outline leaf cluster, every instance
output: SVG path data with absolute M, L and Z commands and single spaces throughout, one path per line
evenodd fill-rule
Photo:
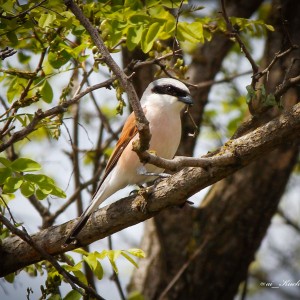
M 42 174 L 34 174 L 28 172 L 35 172 L 41 170 L 41 165 L 35 161 L 27 158 L 18 158 L 12 162 L 7 159 L 3 157 L 0 157 L 0 162 L 2 166 L 0 169 L 0 184 L 2 187 L 3 192 L 2 197 L 6 200 L 11 197 L 18 189 L 26 198 L 34 195 L 40 200 L 45 199 L 48 195 L 52 195 L 57 197 L 64 198 L 66 197 L 65 193 L 55 184 L 54 180 L 46 175 Z

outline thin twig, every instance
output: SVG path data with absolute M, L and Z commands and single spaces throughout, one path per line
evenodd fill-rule
M 97 102 L 95 96 L 93 92 L 91 92 L 90 95 L 93 102 L 96 108 L 99 118 L 104 126 L 104 128 L 108 131 L 106 132 L 110 133 L 117 141 L 118 137 L 116 133 L 112 128 L 106 116 L 104 115 Z M 87 82 L 88 86 L 90 86 L 90 83 L 88 79 Z
M 163 55 L 150 60 L 140 61 L 133 61 L 124 69 L 127 70 L 132 70 L 132 71 L 145 66 L 156 64 L 161 61 L 175 55 L 181 55 L 182 51 L 180 48 L 179 50 L 175 50 L 174 52 Z
M 181 0 L 179 7 L 177 11 L 175 24 L 175 28 L 173 40 L 173 46 L 172 48 L 173 52 L 173 56 L 175 52 L 175 48 L 179 47 L 179 43 L 176 36 L 177 36 L 178 26 L 179 18 L 181 13 L 181 9 L 183 5 L 184 0 Z
M 28 199 L 33 206 L 38 212 L 44 221 L 44 218 L 48 218 L 52 216 L 50 210 L 45 207 L 42 203 L 42 201 L 38 200 L 35 195 L 31 195 Z
M 208 242 L 204 241 L 193 254 L 182 266 L 172 279 L 167 286 L 163 291 L 158 298 L 158 300 L 162 300 L 166 298 L 165 297 L 172 288 L 190 265 L 197 257 L 201 252 L 203 250 L 207 243 Z
M 92 178 L 85 182 L 80 184 L 80 186 L 77 186 L 76 190 L 74 192 L 69 198 L 57 211 L 47 218 L 47 224 L 52 225 L 55 219 L 68 208 L 70 204 L 74 202 L 77 198 L 79 194 L 82 190 L 86 188 L 90 185 L 94 183 L 99 178 L 102 171 L 102 168 L 99 168 Z
M 34 72 L 33 71 L 34 76 L 31 77 L 28 81 L 26 86 L 20 96 L 19 100 L 16 101 L 7 112 L 8 114 L 12 109 L 12 113 L 11 116 L 13 116 L 17 113 L 18 109 L 18 107 L 14 107 L 14 104 L 17 103 L 22 103 L 25 98 L 28 94 L 30 88 L 37 76 L 38 72 L 42 70 L 42 65 L 45 58 L 46 53 L 47 49 L 44 48 L 41 53 L 41 55 L 37 66 Z M 13 118 L 12 117 L 7 120 L 7 121 L 0 132 L 0 136 L 3 136 L 3 133 L 7 131 L 7 129 L 13 120 Z
M 278 213 L 281 218 L 285 221 L 285 223 L 289 225 L 299 233 L 300 233 L 300 225 L 295 222 L 284 213 L 282 209 L 278 209 L 277 213 Z
M 35 4 L 31 7 L 26 10 L 25 10 L 18 14 L 13 16 L 3 16 L 3 15 L 1 12 L 0 19 L 2 18 L 4 19 L 11 20 L 17 18 L 21 18 L 27 14 L 29 12 L 35 8 L 46 2 L 48 0 L 43 0 L 40 2 Z
M 276 53 L 275 54 L 274 58 L 272 59 L 270 63 L 264 70 L 259 72 L 254 75 L 255 80 L 258 81 L 260 78 L 269 73 L 274 64 L 281 58 L 288 54 L 292 51 L 299 48 L 298 47 L 297 45 L 292 45 L 290 48 L 284 51 L 280 52 L 280 51 Z
M 11 56 L 15 54 L 16 52 L 17 54 L 17 51 L 13 49 L 10 49 L 7 47 L 2 50 L 0 50 L 0 59 L 2 60 L 6 59 L 6 58 Z
M 228 16 L 225 5 L 225 0 L 221 0 L 222 12 L 223 17 L 226 23 L 227 29 L 230 35 L 235 38 L 239 45 L 241 49 L 245 55 L 251 65 L 253 73 L 252 81 L 251 85 L 255 90 L 255 86 L 256 82 L 254 78 L 255 74 L 257 74 L 259 69 L 259 68 L 252 56 L 245 45 L 240 36 L 237 30 L 235 30 Z
M 112 279 L 115 283 L 119 292 L 120 296 L 122 300 L 126 300 L 126 298 L 122 288 L 118 274 L 113 270 L 115 269 L 112 269 L 113 273 L 112 275 Z M 113 250 L 112 241 L 112 237 L 110 234 L 108 237 L 108 241 L 109 249 L 112 250 Z
M 287 79 L 284 83 L 276 87 L 276 90 L 274 94 L 276 100 L 278 101 L 278 100 L 286 91 L 292 87 L 293 87 L 300 83 L 300 75 L 297 76 L 292 78 Z
M 111 85 L 115 78 L 112 78 L 100 83 L 87 88 L 82 92 L 77 95 L 70 100 L 64 102 L 50 109 L 43 112 L 41 109 L 35 112 L 34 117 L 28 125 L 22 129 L 12 134 L 12 136 L 5 142 L 0 145 L 0 152 L 1 152 L 8 148 L 12 144 L 25 138 L 25 137 L 36 129 L 36 127 L 40 121 L 48 117 L 54 116 L 65 112 L 68 107 L 76 103 L 84 96 L 94 90 L 102 88 Z
M 232 80 L 242 76 L 248 75 L 252 73 L 253 72 L 249 70 L 241 73 L 228 76 L 223 78 L 224 79 L 216 80 L 209 80 L 201 82 L 197 84 L 192 84 L 186 83 L 186 85 L 188 85 L 197 89 L 199 89 L 209 87 L 213 85 L 218 84 L 224 83 L 232 81 Z

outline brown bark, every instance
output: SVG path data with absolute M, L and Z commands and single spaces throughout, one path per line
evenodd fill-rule
M 138 290 L 148 299 L 183 299 L 232 299 L 237 291 L 239 285 L 246 277 L 248 267 L 264 236 L 277 207 L 298 155 L 299 140 L 292 144 L 287 144 L 279 149 L 270 153 L 244 169 L 214 185 L 199 209 L 188 208 L 180 212 L 173 210 L 164 211 L 155 217 L 154 223 L 147 225 L 141 248 L 159 241 L 161 247 L 152 248 L 150 259 L 141 263 L 142 269 L 136 271 L 132 279 L 130 290 Z M 300 9 L 299 2 L 295 0 L 291 1 L 274 2 L 270 22 L 275 25 L 276 32 L 269 35 L 264 61 L 266 66 L 278 51 L 285 49 L 286 44 L 287 31 L 282 31 L 282 18 L 288 20 L 288 31 L 294 39 L 293 43 L 300 44 L 299 36 L 300 24 L 297 14 Z M 222 37 L 218 37 L 211 43 L 206 45 L 197 53 L 198 61 L 194 59 L 192 64 L 191 79 L 195 82 L 211 79 L 219 69 L 220 65 L 230 46 Z M 276 87 L 283 79 L 292 57 L 299 57 L 299 51 L 279 61 L 269 76 L 269 80 L 266 85 L 268 92 L 274 92 Z M 196 99 L 202 99 L 203 106 L 197 105 L 192 114 L 200 125 L 209 89 L 197 92 Z M 295 103 L 300 94 L 299 90 L 288 93 L 284 98 L 285 108 Z M 192 154 L 195 141 L 185 138 L 180 152 L 186 154 Z M 261 125 L 279 113 L 277 109 L 272 109 L 266 114 L 258 118 Z M 228 8 L 228 15 L 240 16 L 238 10 L 241 6 L 240 2 L 234 10 Z M 161 294 L 176 274 L 178 276 L 177 281 L 173 283 L 166 293 Z M 191 125 L 187 123 L 185 127 L 188 132 L 193 131 Z M 299 71 L 299 65 L 292 70 Z M 252 11 L 248 10 L 248 17 Z

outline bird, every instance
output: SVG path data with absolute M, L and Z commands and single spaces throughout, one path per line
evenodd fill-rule
M 149 123 L 149 127 L 151 135 L 150 146 L 150 150 L 160 157 L 167 159 L 172 159 L 178 149 L 181 138 L 181 112 L 185 107 L 193 104 L 193 99 L 187 86 L 179 80 L 171 78 L 162 78 L 152 81 L 145 90 L 141 98 L 140 103 L 146 118 Z M 65 245 L 73 243 L 77 243 L 77 236 L 88 220 L 90 216 L 107 198 L 128 185 L 140 185 L 156 179 L 160 173 L 164 170 L 154 165 L 148 164 L 143 165 L 140 161 L 138 155 L 132 149 L 133 142 L 137 140 L 139 136 L 135 121 L 135 115 L 133 111 L 127 119 L 121 132 L 120 137 L 110 158 L 107 163 L 104 174 L 92 199 L 89 205 L 71 230 L 68 234 L 65 240 Z

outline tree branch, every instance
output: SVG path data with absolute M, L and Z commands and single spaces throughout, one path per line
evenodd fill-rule
M 250 53 L 246 47 L 239 34 L 233 27 L 231 22 L 227 14 L 226 8 L 225 5 L 225 0 L 221 0 L 222 9 L 222 13 L 227 26 L 227 29 L 230 34 L 231 35 L 236 39 L 241 49 L 244 53 L 246 57 L 250 63 L 253 71 L 253 75 L 257 73 L 259 69 L 258 65 L 255 62 L 253 58 Z M 253 88 L 255 88 L 255 84 L 253 80 L 252 82 Z
M 67 108 L 76 103 L 84 96 L 94 90 L 110 86 L 115 78 L 111 78 L 101 83 L 91 86 L 87 88 L 82 92 L 78 94 L 71 99 L 67 101 L 63 102 L 63 103 L 43 112 L 40 108 L 37 112 L 36 112 L 31 122 L 27 126 L 20 130 L 13 133 L 7 141 L 0 144 L 0 152 L 5 150 L 14 143 L 23 139 L 29 134 L 36 130 L 36 126 L 38 125 L 40 121 L 48 117 L 60 114 L 65 112 Z
M 143 190 L 136 196 L 128 197 L 96 211 L 78 236 L 79 244 L 62 247 L 67 233 L 77 220 L 73 220 L 61 225 L 51 227 L 34 234 L 32 238 L 36 244 L 50 254 L 55 255 L 74 249 L 80 245 L 84 246 L 109 235 L 150 218 L 165 208 L 183 204 L 187 198 L 204 188 L 224 178 L 280 146 L 289 143 L 299 142 L 300 134 L 300 103 L 299 103 L 275 119 L 247 134 L 237 139 L 228 141 L 224 146 L 220 148 L 215 156 L 231 156 L 235 159 L 235 163 L 215 166 L 211 165 L 207 170 L 200 168 L 186 168 L 157 184 L 155 188 Z M 42 256 L 18 237 L 10 237 L 3 240 L 0 249 L 0 276 L 4 276 L 19 269 L 42 259 Z
M 35 4 L 27 9 L 16 15 L 10 16 L 5 16 L 2 14 L 3 12 L 0 14 L 0 18 L 7 19 L 7 20 L 11 20 L 17 18 L 22 18 L 32 10 L 37 7 L 40 6 L 48 0 L 43 0 L 40 2 Z
M 274 95 L 277 100 L 289 89 L 294 86 L 295 86 L 300 83 L 300 75 L 297 76 L 292 78 L 290 78 L 285 80 L 284 83 L 283 83 L 277 87 Z
M 298 47 L 297 45 L 291 45 L 291 47 L 284 51 L 275 53 L 275 55 L 274 57 L 269 64 L 264 70 L 258 72 L 254 75 L 253 76 L 256 81 L 257 81 L 262 77 L 270 72 L 271 69 L 278 60 L 288 54 L 292 51 L 299 48 Z
M 136 120 L 136 124 L 139 134 L 139 144 L 136 150 L 142 152 L 148 150 L 151 137 L 149 126 L 149 123 L 146 118 L 140 105 L 138 97 L 134 88 L 128 77 L 125 73 L 117 64 L 113 59 L 110 54 L 97 30 L 84 15 L 78 6 L 71 0 L 65 0 L 65 4 L 73 13 L 80 22 L 85 28 L 90 35 L 94 43 L 102 55 L 102 61 L 105 62 L 115 75 L 128 95 L 129 101 L 135 114 Z
M 2 50 L 0 50 L 0 59 L 3 60 L 7 58 L 8 57 L 13 56 L 16 52 L 17 54 L 17 51 L 13 49 L 10 49 L 7 47 Z

